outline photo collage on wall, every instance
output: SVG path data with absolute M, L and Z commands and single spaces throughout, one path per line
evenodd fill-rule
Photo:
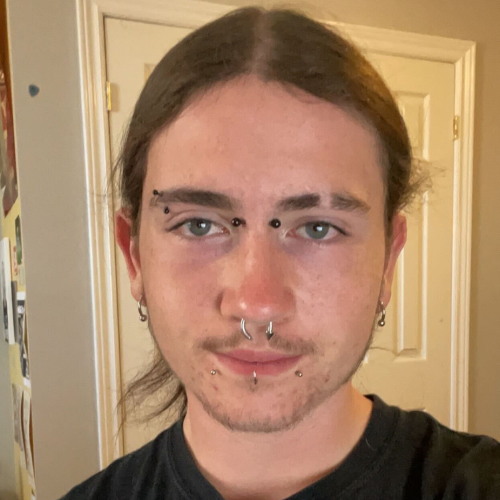
M 2 123 L 0 142 L 0 187 L 2 195 L 3 210 L 5 216 L 9 213 L 18 196 L 18 189 L 14 139 L 13 118 L 11 106 L 6 84 L 4 72 L 0 70 L 0 103 Z

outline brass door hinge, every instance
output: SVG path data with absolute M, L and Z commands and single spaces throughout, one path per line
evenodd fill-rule
M 108 81 L 106 81 L 106 89 L 105 87 L 106 95 L 106 103 L 107 111 L 111 111 L 112 109 L 112 104 L 111 87 L 111 83 Z
M 454 140 L 460 139 L 459 138 L 459 116 L 457 115 L 455 115 L 453 121 L 453 136 Z

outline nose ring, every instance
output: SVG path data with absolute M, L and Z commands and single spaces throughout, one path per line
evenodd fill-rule
M 240 328 L 241 326 L 241 331 L 245 338 L 251 341 L 253 340 L 252 336 L 250 335 L 246 329 L 245 324 L 245 319 L 242 318 L 241 321 Z M 272 338 L 274 334 L 272 321 L 271 321 L 266 331 L 266 336 L 269 341 Z
M 266 335 L 268 340 L 270 340 L 274 334 L 273 330 L 272 321 L 271 321 L 266 331 Z
M 245 325 L 245 321 L 242 317 L 241 322 L 241 330 L 243 334 L 247 339 L 251 341 L 253 340 L 250 334 L 246 331 Z

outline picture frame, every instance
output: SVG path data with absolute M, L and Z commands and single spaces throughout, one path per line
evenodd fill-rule
M 2 304 L 2 310 L 4 337 L 7 342 L 12 345 L 16 343 L 14 316 L 12 294 L 11 264 L 10 259 L 10 241 L 8 237 L 1 239 L 0 246 L 0 297 Z

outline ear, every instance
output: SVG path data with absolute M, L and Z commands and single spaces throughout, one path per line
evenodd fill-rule
M 406 218 L 403 214 L 399 213 L 394 216 L 392 224 L 392 237 L 389 243 L 388 254 L 386 258 L 386 262 L 382 286 L 380 295 L 380 299 L 386 307 L 390 300 L 394 272 L 397 260 L 407 240 L 407 222 Z
M 125 259 L 131 285 L 131 293 L 135 300 L 139 301 L 143 294 L 143 286 L 138 243 L 138 236 L 133 236 L 132 231 L 132 221 L 122 208 L 116 212 L 115 219 L 115 237 Z

